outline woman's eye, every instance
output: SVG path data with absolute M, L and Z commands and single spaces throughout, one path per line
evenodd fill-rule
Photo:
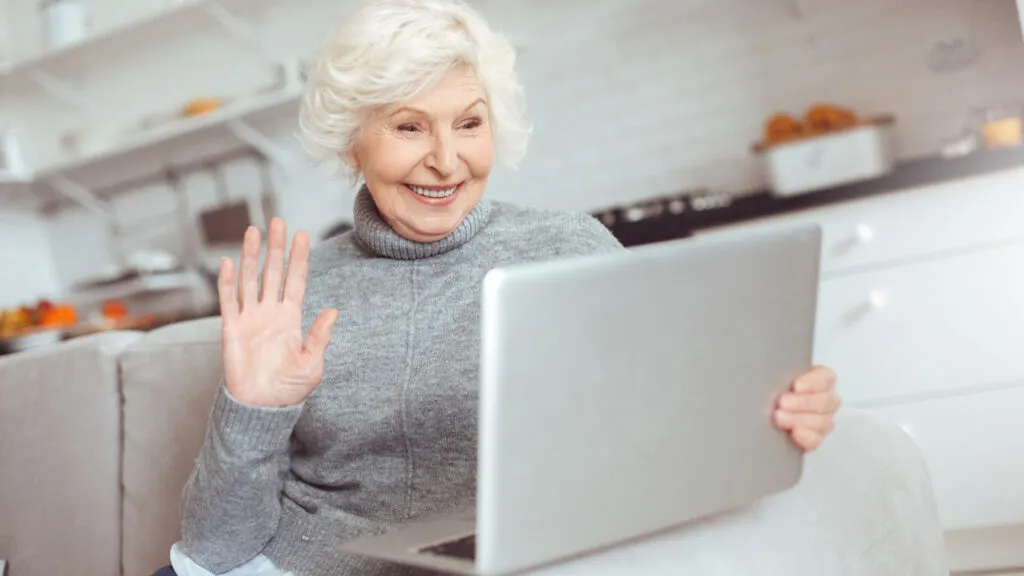
M 414 124 L 403 124 L 398 127 L 399 131 L 406 132 L 415 132 L 419 131 L 419 127 Z
M 462 125 L 462 129 L 474 129 L 478 128 L 482 125 L 482 121 L 479 119 L 474 119 L 466 121 Z

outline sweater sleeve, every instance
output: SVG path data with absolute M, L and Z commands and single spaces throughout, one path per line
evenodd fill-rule
M 306 403 L 282 408 L 260 408 L 247 405 L 233 398 L 227 391 L 222 381 L 211 413 L 203 446 L 182 496 L 182 550 L 193 562 L 216 574 L 221 574 L 243 565 L 260 555 L 277 532 L 281 513 L 282 491 L 290 469 L 292 435 Z M 341 265 L 339 245 L 347 241 L 344 237 L 336 237 L 320 244 L 311 251 L 307 279 L 307 293 L 303 308 L 302 329 L 304 336 L 325 304 L 312 297 L 323 272 Z
M 199 565 L 218 575 L 242 565 L 259 555 L 276 532 L 281 512 L 280 498 L 285 475 L 289 466 L 289 451 L 291 435 L 302 410 L 301 405 L 283 408 L 259 408 L 246 405 L 234 399 L 221 384 L 214 403 L 204 443 L 182 497 L 183 547 L 185 554 Z

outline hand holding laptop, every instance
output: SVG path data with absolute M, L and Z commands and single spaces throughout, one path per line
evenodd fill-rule
M 796 378 L 790 391 L 780 396 L 774 419 L 776 426 L 789 432 L 791 438 L 796 445 L 806 452 L 810 452 L 819 447 L 824 439 L 834 429 L 834 417 L 841 405 L 841 398 L 836 391 L 836 374 L 830 369 L 823 366 L 817 366 Z

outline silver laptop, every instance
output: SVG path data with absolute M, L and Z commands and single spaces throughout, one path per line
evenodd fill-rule
M 481 377 L 476 508 L 461 515 L 412 525 L 387 534 L 344 543 L 343 548 L 354 553 L 455 574 L 505 575 L 585 554 L 752 502 L 795 485 L 802 472 L 802 455 L 771 421 L 775 400 L 812 361 L 821 232 L 815 225 L 764 232 L 729 232 L 607 254 L 495 269 L 483 282 Z

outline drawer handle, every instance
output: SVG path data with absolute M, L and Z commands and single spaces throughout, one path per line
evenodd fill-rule
M 874 237 L 874 230 L 870 226 L 863 224 L 856 226 L 855 234 L 856 240 L 861 244 L 865 244 L 871 241 Z
M 888 299 L 886 295 L 879 291 L 872 291 L 869 295 L 868 303 L 871 309 L 878 310 L 885 308 L 888 303 Z

